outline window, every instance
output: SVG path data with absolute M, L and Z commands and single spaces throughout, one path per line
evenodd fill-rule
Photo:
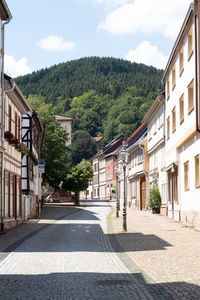
M 12 114 L 11 105 L 9 105 L 8 120 L 9 118 L 8 122 L 9 120 L 8 128 L 9 132 L 12 132 Z
M 139 149 L 138 154 L 138 163 L 139 163 L 143 162 L 143 150 L 141 149 Z
M 14 217 L 14 175 L 12 174 L 10 174 L 10 217 Z
M 97 172 L 98 170 L 98 163 L 95 163 L 94 166 L 94 172 Z
M 170 117 L 168 117 L 167 120 L 167 139 L 169 139 L 170 135 Z
M 170 82 L 168 78 L 167 85 L 167 99 L 169 99 L 170 95 Z
M 172 70 L 172 89 L 174 89 L 176 84 L 176 73 L 175 64 Z
M 152 136 L 152 126 L 150 126 L 149 131 L 149 142 L 151 140 Z
M 179 100 L 179 104 L 180 116 L 180 122 L 181 124 L 184 120 L 184 96 L 183 94 Z
M 193 40 L 192 42 L 193 38 L 192 25 L 188 34 L 188 60 L 190 58 L 193 52 Z
M 176 107 L 174 107 L 172 111 L 172 131 L 173 133 L 176 129 Z
M 194 107 L 194 80 L 191 80 L 193 81 L 189 84 L 188 89 L 188 113 L 192 112 L 191 111 Z
M 20 177 L 16 176 L 16 196 L 17 208 L 16 206 L 17 211 L 17 215 L 19 218 L 22 214 L 21 198 L 21 181 Z
M 185 191 L 189 190 L 189 161 L 188 161 L 184 163 L 184 189 Z
M 5 192 L 4 190 L 5 196 L 5 217 L 9 217 L 9 173 L 5 171 L 5 176 L 4 174 L 5 178 Z
M 183 46 L 179 54 L 179 74 L 181 75 L 184 69 L 184 49 Z
M 18 139 L 20 142 L 21 132 L 21 123 L 20 116 L 18 116 Z
M 17 114 L 15 111 L 15 136 L 17 139 L 18 135 L 17 137 L 18 133 L 18 127 L 17 129 L 18 125 L 17 121 L 18 122 Z
M 197 155 L 195 158 L 195 187 L 200 187 L 200 155 Z

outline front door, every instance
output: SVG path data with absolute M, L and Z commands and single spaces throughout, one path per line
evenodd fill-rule
M 146 179 L 145 177 L 141 177 L 140 180 L 140 210 L 144 210 L 146 206 Z
M 173 171 L 168 173 L 168 188 L 169 198 L 169 202 L 171 205 L 172 214 L 172 218 L 174 218 L 175 204 L 176 203 L 177 205 L 178 201 L 178 194 L 177 177 L 177 169 L 176 167 Z

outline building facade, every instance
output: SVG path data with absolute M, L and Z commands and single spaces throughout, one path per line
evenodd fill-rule
M 143 210 L 147 207 L 147 203 L 148 195 L 147 197 L 148 176 L 148 172 L 147 157 L 146 150 L 147 140 L 146 142 L 147 128 L 146 123 L 143 123 L 131 136 L 126 143 L 126 150 L 128 155 L 127 176 L 127 202 L 134 207 L 138 209 Z
M 22 222 L 23 219 L 24 203 L 22 200 L 21 185 L 21 168 L 22 156 L 24 153 L 24 146 L 22 142 L 21 130 L 22 128 L 22 115 L 27 112 L 30 108 L 26 100 L 21 93 L 17 86 L 9 76 L 5 76 L 5 96 L 4 100 L 5 108 L 5 121 L 4 144 L 4 150 L 3 157 L 1 154 L 1 160 L 2 172 L 1 176 L 4 183 L 2 190 L 3 199 L 3 204 L 1 207 L 2 216 L 5 229 L 8 229 Z
M 142 121 L 147 123 L 147 153 L 149 157 L 149 190 L 153 187 L 158 187 L 160 191 L 161 195 L 161 203 L 162 201 L 161 210 L 161 214 L 167 215 L 167 175 L 165 169 L 165 96 L 164 91 L 155 99 Z
M 61 127 L 65 128 L 65 129 L 68 134 L 68 140 L 66 142 L 66 146 L 67 146 L 71 145 L 72 141 L 72 128 L 74 123 L 74 119 L 67 117 L 60 116 L 56 116 L 56 119 L 59 123 Z
M 33 111 L 29 111 L 25 114 L 23 114 L 22 131 L 22 140 L 29 152 L 25 155 L 23 155 L 22 162 L 22 191 L 24 202 L 24 217 L 25 219 L 38 217 L 39 215 L 41 203 L 41 175 L 39 171 L 38 166 L 40 162 L 40 154 L 42 146 L 44 139 L 45 130 L 42 124 L 38 115 Z
M 168 179 L 168 214 L 170 218 L 185 221 L 193 224 L 197 227 L 200 227 L 200 204 L 199 200 L 200 194 L 200 162 L 199 158 L 200 152 L 200 89 L 199 85 L 200 79 L 200 45 L 199 47 L 200 37 L 199 25 L 200 19 L 200 1 L 198 0 L 191 4 L 181 29 L 174 46 L 165 70 L 163 78 L 165 84 L 166 102 L 166 109 L 165 118 L 166 128 L 165 132 L 166 138 L 166 147 L 165 151 L 166 161 L 166 168 Z

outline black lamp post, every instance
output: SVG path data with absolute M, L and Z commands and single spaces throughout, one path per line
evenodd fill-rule
M 127 163 L 126 161 L 127 155 L 125 143 L 123 144 L 123 148 L 121 152 L 121 156 L 123 169 L 123 177 L 124 183 L 123 200 L 123 215 L 122 213 L 123 217 L 123 231 L 127 231 L 127 220 L 126 215 L 127 217 L 126 206 L 127 203 L 126 198 L 126 169 Z
M 119 175 L 117 166 L 116 165 L 115 170 L 116 185 L 116 216 L 118 219 L 119 215 L 120 205 L 119 200 L 118 185 L 118 177 Z

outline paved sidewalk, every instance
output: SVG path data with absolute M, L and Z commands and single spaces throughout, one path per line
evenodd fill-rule
M 176 222 L 167 218 L 168 217 L 153 214 L 149 211 L 139 211 L 132 208 L 127 208 L 127 233 L 122 233 L 122 215 L 120 218 L 116 218 L 114 212 L 111 219 L 112 225 L 112 229 L 116 236 L 121 246 L 126 253 L 139 268 L 156 283 L 161 285 L 172 295 L 177 295 L 177 298 L 186 299 L 200 299 L 200 232 L 188 227 L 180 222 Z M 120 210 L 120 215 L 123 213 Z
M 83 208 L 72 206 L 64 206 L 54 205 L 50 204 L 52 205 L 44 205 L 42 211 L 40 218 L 36 219 L 31 219 L 26 221 L 22 224 L 9 230 L 6 234 L 0 234 L 0 251 L 2 251 L 7 248 L 10 247 L 14 248 L 18 246 L 21 242 L 29 238 L 29 237 L 50 224 L 52 224 L 56 222 L 56 220 L 60 219 L 67 215 L 71 214 L 78 211 Z M 1 255 L 0 253 L 0 257 L 1 259 Z

